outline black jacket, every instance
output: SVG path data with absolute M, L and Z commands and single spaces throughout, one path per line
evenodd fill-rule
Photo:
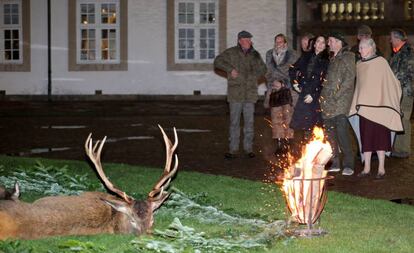
M 292 82 L 298 82 L 300 90 L 298 101 L 294 109 L 294 111 L 290 125 L 291 128 L 296 129 L 311 130 L 316 125 L 322 125 L 322 120 L 319 99 L 329 62 L 327 52 L 325 51 L 317 55 L 313 52 L 304 53 L 295 64 L 293 64 L 289 71 L 290 79 Z M 313 101 L 308 104 L 303 101 L 307 95 L 312 96 Z

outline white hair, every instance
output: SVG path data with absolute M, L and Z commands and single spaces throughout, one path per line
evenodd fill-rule
M 369 38 L 361 40 L 359 44 L 361 45 L 365 45 L 371 47 L 373 51 L 373 54 L 376 54 L 376 45 L 375 41 L 371 38 Z

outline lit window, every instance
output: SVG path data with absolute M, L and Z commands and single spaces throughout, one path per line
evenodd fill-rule
M 106 63 L 111 64 L 120 62 L 120 27 L 118 19 L 119 19 L 119 0 L 97 0 L 93 1 L 89 0 L 78 0 L 77 7 L 77 42 L 79 46 L 77 52 L 77 63 L 87 64 Z
M 211 63 L 218 53 L 218 34 L 219 30 L 218 9 L 219 5 L 217 0 L 176 0 L 175 5 L 175 63 Z
M 4 64 L 5 63 L 22 63 L 22 49 L 23 45 L 22 40 L 22 23 L 21 18 L 22 20 L 21 0 L 8 1 L 0 0 L 0 37 L 1 41 L 0 50 L 1 53 L 0 62 Z

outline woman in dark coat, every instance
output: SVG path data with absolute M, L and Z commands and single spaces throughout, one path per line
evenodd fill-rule
M 329 60 L 329 55 L 326 46 L 326 39 L 322 36 L 318 36 L 310 41 L 309 45 L 311 49 L 309 52 L 305 52 L 289 70 L 290 79 L 293 87 L 299 94 L 299 98 L 294 110 L 290 126 L 295 132 L 296 143 L 300 142 L 309 138 L 315 126 L 322 126 L 322 120 L 319 99 L 323 83 L 328 66 Z

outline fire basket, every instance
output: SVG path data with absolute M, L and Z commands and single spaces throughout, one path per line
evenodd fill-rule
M 292 231 L 295 235 L 309 237 L 323 235 L 327 232 L 319 228 L 315 228 L 314 224 L 318 222 L 327 200 L 326 180 L 334 177 L 327 176 L 327 172 L 324 168 L 326 164 L 332 156 L 332 150 L 330 144 L 324 141 L 323 129 L 315 128 L 313 132 L 314 136 L 313 140 L 306 145 L 301 158 L 294 164 L 285 169 L 283 184 L 283 190 L 288 210 L 291 215 L 290 220 L 302 225 L 306 225 L 306 228 L 300 228 Z
M 325 181 L 334 177 L 330 176 L 324 176 L 326 177 L 314 178 L 289 178 L 285 179 L 288 185 L 286 188 L 285 197 L 287 204 L 287 208 L 291 214 L 290 219 L 302 225 L 306 225 L 306 228 L 299 228 L 292 231 L 295 235 L 309 237 L 317 236 L 326 234 L 326 232 L 318 227 L 315 229 L 314 224 L 318 222 L 327 200 L 327 189 Z

